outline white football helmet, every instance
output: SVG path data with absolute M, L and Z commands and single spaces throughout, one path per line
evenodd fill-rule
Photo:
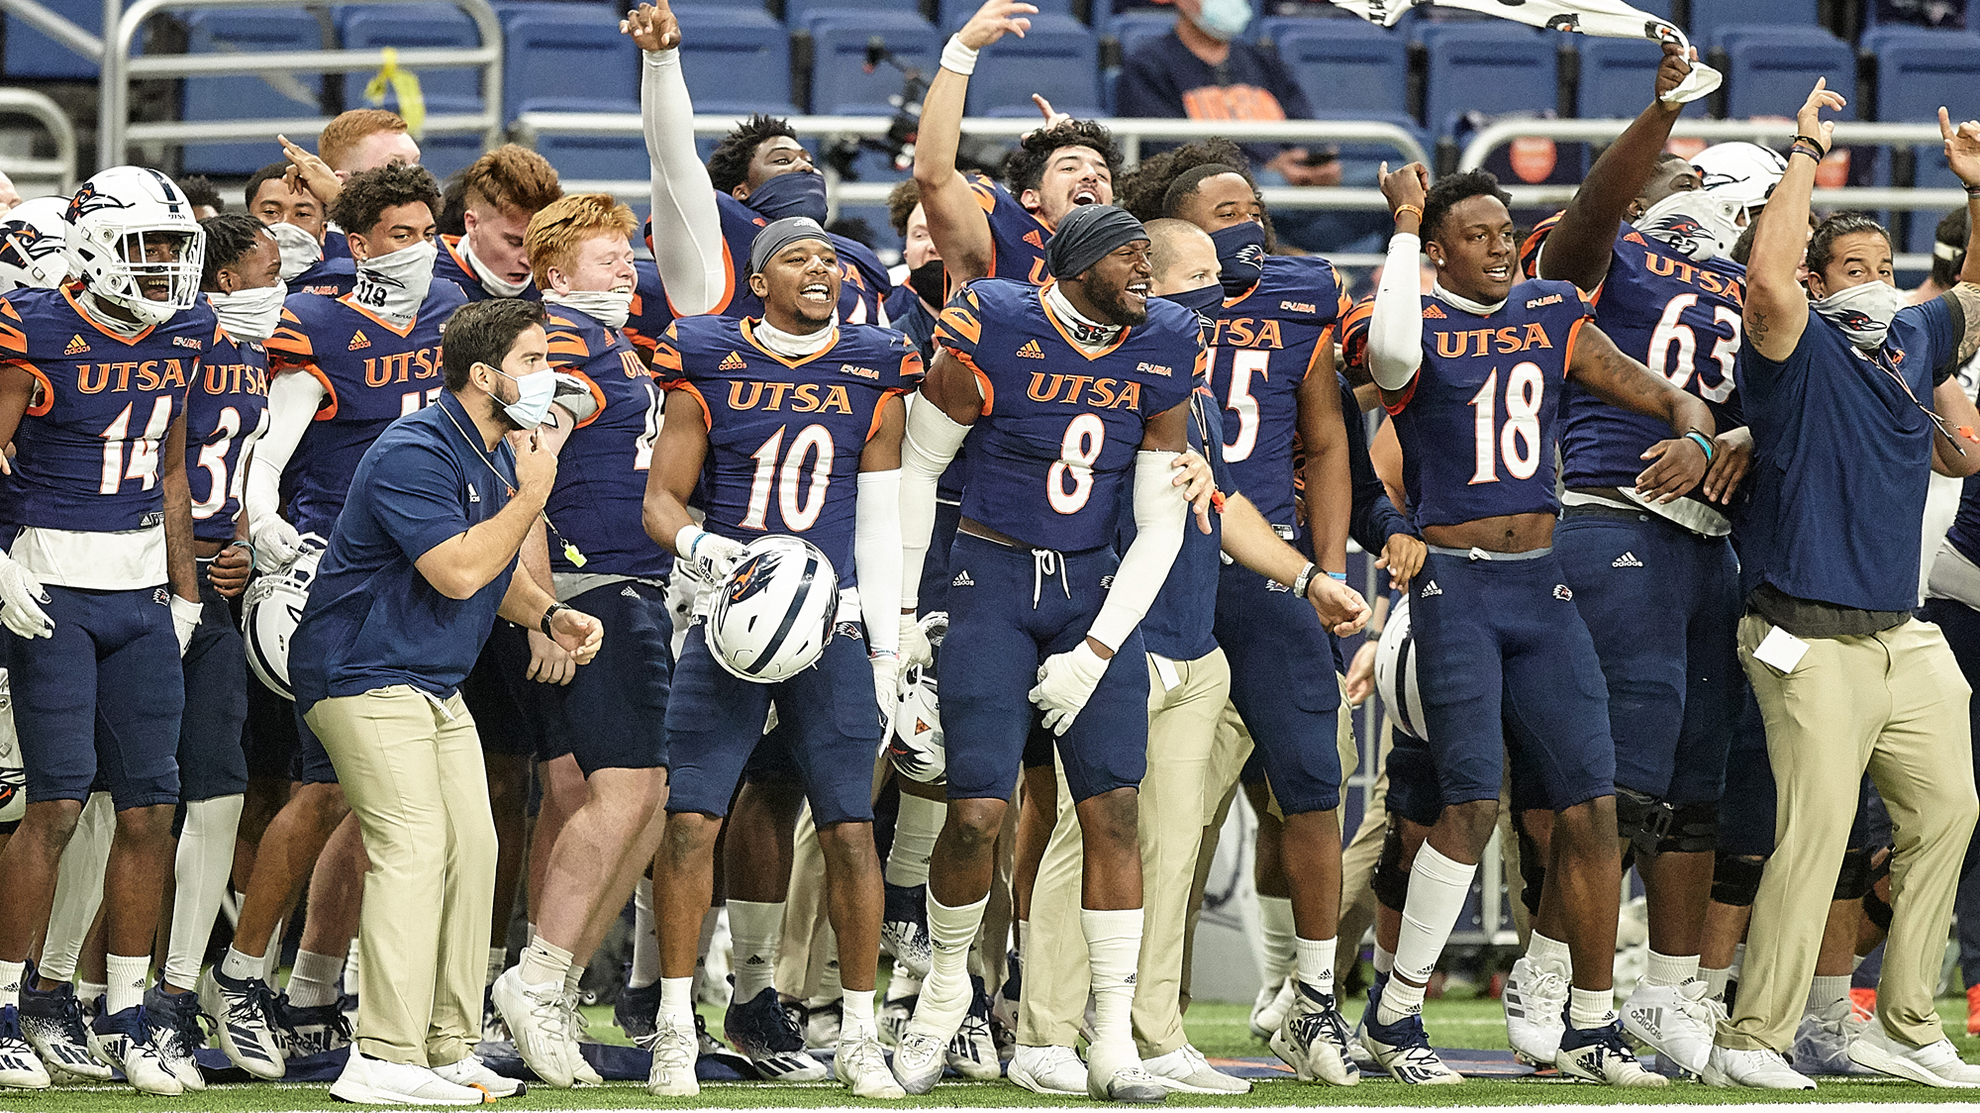
M 717 587 L 704 632 L 707 646 L 718 664 L 737 678 L 756 683 L 778 683 L 812 666 L 832 639 L 838 608 L 838 577 L 828 558 L 813 544 L 790 535 L 771 535 L 751 541 L 727 578 Z
M 323 541 L 314 534 L 308 534 L 297 557 L 284 572 L 256 577 L 244 593 L 242 626 L 250 672 L 267 688 L 286 699 L 293 700 L 289 667 L 290 645 L 308 597 L 309 588 L 316 575 L 323 552 Z
M 935 668 L 916 665 L 908 668 L 903 675 L 893 732 L 888 745 L 889 756 L 896 771 L 903 777 L 921 783 L 935 785 L 946 783 L 946 749 L 939 714 L 938 689 Z M 922 618 L 920 625 L 932 645 L 939 648 L 948 626 L 948 614 L 936 612 Z
M 146 325 L 162 324 L 179 311 L 192 307 L 199 297 L 205 237 L 183 192 L 164 174 L 145 167 L 123 166 L 106 169 L 87 180 L 71 199 L 66 213 L 68 272 L 98 298 L 128 311 Z M 162 289 L 165 296 L 158 300 L 146 296 L 146 288 Z M 166 246 L 169 259 L 153 259 Z
M 27 802 L 24 763 L 12 714 L 10 687 L 6 670 L 0 668 L 0 822 L 16 822 L 24 817 Z
M 1729 197 L 1746 210 L 1763 205 L 1769 192 L 1780 180 L 1786 170 L 1786 159 L 1776 151 L 1750 142 L 1737 141 L 1717 144 L 1706 148 L 1692 158 L 1692 165 L 1700 173 L 1705 191 Z
M 1411 632 L 1408 594 L 1404 593 L 1391 613 L 1378 642 L 1375 666 L 1377 691 L 1395 729 L 1416 738 L 1427 740 L 1416 648 Z
M 33 198 L 9 210 L 0 224 L 0 293 L 21 289 L 54 289 L 67 273 L 66 239 L 67 227 L 66 214 L 70 201 L 62 196 Z

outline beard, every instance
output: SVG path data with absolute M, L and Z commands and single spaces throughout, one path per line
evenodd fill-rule
M 1092 304 L 1106 319 L 1108 323 L 1121 326 L 1135 326 L 1146 322 L 1147 314 L 1145 301 L 1139 306 L 1130 305 L 1124 287 L 1100 289 L 1088 285 L 1087 295 Z

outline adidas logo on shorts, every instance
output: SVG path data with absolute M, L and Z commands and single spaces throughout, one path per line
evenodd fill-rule
M 640 595 L 634 588 L 628 586 L 623 588 L 620 594 L 625 597 L 635 599 L 639 599 Z
M 1635 567 L 1639 568 L 1644 566 L 1643 562 L 1634 556 L 1633 552 L 1627 551 L 1612 562 L 1612 567 L 1618 568 Z
M 974 586 L 974 581 L 965 569 L 952 580 L 951 587 L 969 587 Z
M 1434 580 L 1427 583 L 1420 593 L 1420 598 L 1427 598 L 1435 596 L 1439 596 L 1443 593 Z

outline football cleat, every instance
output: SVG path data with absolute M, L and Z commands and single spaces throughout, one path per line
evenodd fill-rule
M 581 1011 L 578 991 L 567 986 L 558 999 L 564 1016 L 572 1064 L 574 1083 L 578 1085 L 594 1086 L 603 1084 L 603 1078 L 582 1054 L 582 1046 L 589 1034 L 589 1025 Z
M 1358 1084 L 1359 1072 L 1348 1049 L 1349 1030 L 1333 995 L 1323 995 L 1295 979 L 1296 1002 L 1283 1020 L 1281 1030 L 1271 1038 L 1272 1051 L 1293 1068 L 1301 1081 L 1319 1081 L 1342 1086 Z
M 1447 1066 L 1430 1046 L 1419 1013 L 1413 1013 L 1392 1024 L 1381 1024 L 1378 1011 L 1384 979 L 1379 979 L 1370 987 L 1368 1003 L 1362 1016 L 1363 1047 L 1379 1067 L 1401 1082 L 1416 1085 L 1441 1085 L 1462 1083 L 1464 1077 Z
M 195 1058 L 195 1052 L 205 1045 L 205 1033 L 200 1024 L 200 1012 L 197 997 L 194 993 L 167 994 L 160 985 L 155 985 L 146 992 L 144 1010 L 150 1027 L 153 1044 L 165 1066 L 187 1092 L 205 1090 L 205 1081 Z
M 22 1032 L 17 1006 L 0 1006 L 0 1088 L 13 1089 L 45 1089 L 51 1085 L 50 1077 L 41 1060 Z
M 99 1015 L 92 1025 L 110 1062 L 123 1072 L 128 1082 L 139 1092 L 173 1097 L 184 1092 L 184 1086 L 166 1065 L 153 1041 L 150 1025 L 142 1005 L 128 1007 L 114 1014 Z
M 882 951 L 894 958 L 897 971 L 902 970 L 916 978 L 925 978 L 929 971 L 931 956 L 931 943 L 926 921 L 926 885 L 909 886 L 885 884 L 885 908 L 880 937 Z
M 916 1029 L 911 1026 L 903 1034 L 892 1060 L 892 1069 L 896 1079 L 907 1094 L 925 1094 L 931 1091 L 946 1069 L 946 1041 L 939 1036 Z
M 1694 1076 L 1701 1074 L 1709 1057 L 1717 1021 L 1725 1017 L 1718 1002 L 1708 997 L 1706 983 L 1694 977 L 1676 986 L 1655 986 L 1640 982 L 1621 1010 L 1622 1025 L 1631 1037 L 1657 1051 L 1660 1066 L 1666 1063 Z
M 35 975 L 31 968 L 23 979 L 19 1007 L 19 1030 L 31 1046 L 50 1077 L 55 1081 L 104 1082 L 112 1078 L 112 1068 L 91 1054 L 81 1007 L 71 983 L 62 982 L 54 990 L 42 991 L 34 988 Z M 0 1086 L 13 1085 L 5 1081 L 6 1068 L 0 1065 Z M 0 1061 L 5 1061 L 5 1052 L 0 1049 Z
M 1289 975 L 1276 986 L 1268 985 L 1260 989 L 1250 1015 L 1249 1025 L 1252 1035 L 1261 1040 L 1270 1040 L 1282 1028 L 1284 1019 L 1295 1001 L 1295 994 L 1293 988 L 1294 978 Z
M 661 997 L 661 984 L 657 981 L 648 986 L 637 988 L 624 986 L 614 1006 L 614 1020 L 629 1041 L 639 1046 L 647 1046 L 647 1040 L 657 1031 L 657 1018 Z
M 1855 1014 L 1851 1002 L 1845 997 L 1820 1012 L 1805 1013 L 1799 1023 L 1790 1053 L 1796 1071 L 1805 1075 L 1865 1075 L 1873 1072 L 1853 1059 L 1850 1053 L 1851 1044 L 1867 1026 L 1866 1022 Z
M 277 1033 L 280 1027 L 277 999 L 271 987 L 262 979 L 253 977 L 238 979 L 225 976 L 216 965 L 203 974 L 199 988 L 204 1011 L 215 1019 L 219 1047 L 233 1065 L 262 1080 L 281 1079 L 285 1073 L 285 1051 Z
M 1744 1087 L 1775 1090 L 1815 1090 L 1816 1082 L 1792 1069 L 1781 1054 L 1766 1048 L 1746 1049 L 1731 1049 L 1715 1045 L 1711 1050 L 1707 1065 L 1701 1076 L 1706 1085 L 1716 1087 Z
M 720 1040 L 707 1030 L 705 1017 L 697 1012 L 694 1017 L 694 1027 L 700 1055 L 733 1054 Z
M 1623 1088 L 1654 1088 L 1668 1086 L 1669 1080 L 1644 1068 L 1635 1057 L 1624 1036 L 1621 1024 L 1613 1020 L 1606 1025 L 1588 1029 L 1566 1028 L 1553 1063 L 1564 1075 Z
M 1003 1070 L 990 1023 L 990 1001 L 980 977 L 971 975 L 973 995 L 969 1009 L 956 1033 L 949 1042 L 946 1054 L 946 1065 L 964 1079 L 987 1080 L 1001 1077 Z
M 869 1034 L 838 1042 L 833 1064 L 833 1075 L 857 1097 L 882 1100 L 900 1099 L 907 1095 L 892 1075 L 878 1040 Z
M 276 1000 L 277 1014 L 281 1022 L 278 1032 L 287 1059 L 294 1060 L 309 1058 L 350 1047 L 353 1039 L 350 1018 L 339 1003 L 308 1007 L 293 1006 L 284 995 Z
M 512 1041 L 512 1036 L 499 1011 L 494 1007 L 491 985 L 484 987 L 484 1006 L 480 1042 L 498 1043 Z
M 1569 982 L 1557 970 L 1540 966 L 1523 955 L 1515 962 L 1504 983 L 1502 996 L 1509 1046 L 1520 1056 L 1536 1066 L 1552 1064 L 1565 1028 L 1564 1013 L 1569 1000 Z
M 652 1057 L 647 1087 L 650 1095 L 667 1097 L 691 1097 L 699 1094 L 696 1066 L 698 1046 L 697 1031 L 662 1018 L 656 1018 L 655 1031 L 648 1044 Z
M 766 1080 L 784 1082 L 822 1081 L 828 1077 L 827 1068 L 806 1052 L 802 1031 L 795 1019 L 782 1005 L 774 988 L 766 988 L 749 1001 L 732 1003 L 725 1017 L 724 1035 Z
M 1052 1045 L 1043 1046 L 1018 1045 L 1009 1067 L 1009 1079 L 1018 1085 L 1037 1094 L 1083 1096 L 1086 1092 L 1087 1067 L 1073 1047 Z
M 569 1088 L 577 1081 L 574 1061 L 577 1057 L 575 1045 L 569 1034 L 561 981 L 545 985 L 533 985 L 522 981 L 520 965 L 506 970 L 493 985 L 493 999 L 513 1035 L 518 1053 L 532 1072 L 552 1088 Z
M 878 1018 L 879 1037 L 884 1046 L 891 1047 L 897 1046 L 907 1026 L 911 1021 L 919 1001 L 920 980 L 900 974 L 889 980 Z
M 807 1050 L 820 1050 L 838 1046 L 843 1025 L 844 997 L 822 998 L 812 998 L 817 1004 L 805 1004 L 802 1008 L 804 1038 Z

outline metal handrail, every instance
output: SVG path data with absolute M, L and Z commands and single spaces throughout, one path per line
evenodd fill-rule
M 100 65 L 104 49 L 102 38 L 85 30 L 35 0 L 0 0 L 0 10 L 34 27 L 66 48 Z
M 30 117 L 43 126 L 53 139 L 56 154 L 51 158 L 0 156 L 0 169 L 19 184 L 23 182 L 49 183 L 53 188 L 45 191 L 20 190 L 21 196 L 30 197 L 42 193 L 73 193 L 76 187 L 78 160 L 76 135 L 70 119 L 50 97 L 37 91 L 18 88 L 0 88 L 0 115 L 20 115 Z
M 339 73 L 381 65 L 379 50 L 288 51 L 253 54 L 130 56 L 137 32 L 150 17 L 164 10 L 268 7 L 270 0 L 139 0 L 120 13 L 115 9 L 120 0 L 107 0 L 100 94 L 101 138 L 98 163 L 105 167 L 125 163 L 131 143 L 142 140 L 175 143 L 244 139 L 270 139 L 280 134 L 316 134 L 331 118 L 243 118 L 238 120 L 133 124 L 130 120 L 130 84 L 133 79 L 268 73 Z M 484 109 L 480 112 L 431 115 L 424 122 L 423 133 L 482 133 L 484 146 L 493 147 L 502 141 L 502 79 L 504 48 L 501 25 L 488 0 L 448 0 L 475 22 L 482 44 L 471 48 L 411 48 L 397 52 L 399 63 L 410 68 L 480 68 Z M 344 3 L 391 6 L 421 3 L 427 0 L 339 0 Z

